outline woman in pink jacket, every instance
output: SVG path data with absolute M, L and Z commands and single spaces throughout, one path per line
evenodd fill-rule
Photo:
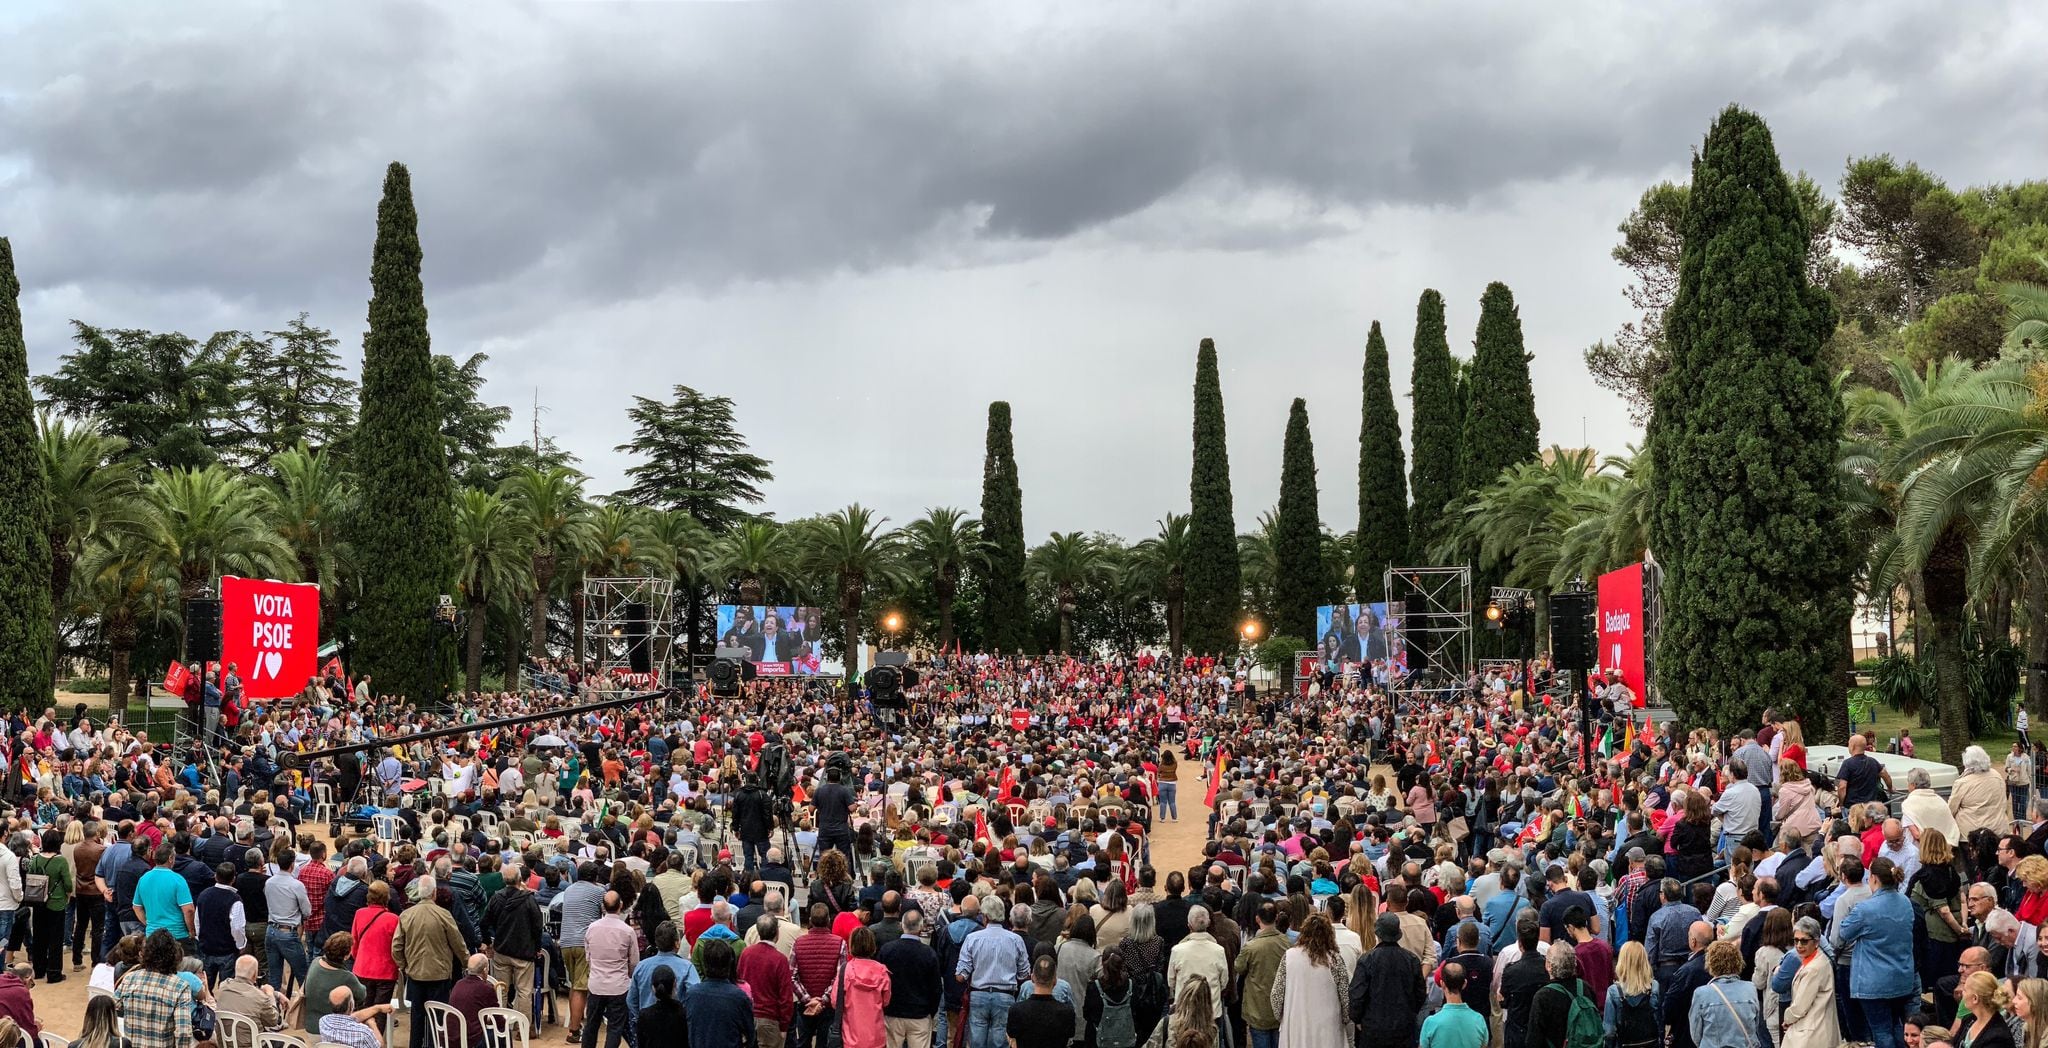
M 884 1009 L 890 1000 L 890 976 L 887 968 L 876 959 L 877 947 L 875 935 L 864 925 L 853 932 L 849 942 L 850 957 L 827 996 L 840 1015 L 843 1048 L 884 1048 L 886 1040 Z

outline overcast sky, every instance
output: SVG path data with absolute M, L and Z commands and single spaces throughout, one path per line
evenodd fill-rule
M 1187 504 L 1194 349 L 1213 336 L 1221 354 L 1239 529 L 1275 503 L 1284 417 L 1293 396 L 1309 399 L 1325 523 L 1354 526 L 1362 344 L 1375 318 L 1388 335 L 1404 434 L 1415 298 L 1427 286 L 1446 295 L 1453 350 L 1468 357 L 1480 290 L 1495 278 L 1514 288 L 1533 363 L 1543 441 L 1617 451 L 1641 438 L 1619 400 L 1589 383 L 1579 352 L 1628 318 L 1613 230 L 1649 182 L 1678 177 L 1718 108 L 1739 101 L 1769 119 L 1785 162 L 1834 187 L 1847 157 L 1883 151 L 1921 162 L 1957 185 L 2048 176 L 2048 112 L 2039 86 L 2048 4 L 1780 3 L 1415 5 L 1343 3 L 521 4 L 102 4 L 39 0 L 0 8 L 0 236 L 14 238 L 32 369 L 46 372 L 67 348 L 69 320 L 190 332 L 277 327 L 303 309 L 359 356 L 377 192 L 388 160 L 408 163 L 418 201 L 434 350 L 489 353 L 487 399 L 515 407 L 514 432 L 530 432 L 537 390 L 543 428 L 580 457 L 597 493 L 621 486 L 628 398 L 683 383 L 736 399 L 742 431 L 775 468 L 765 508 L 786 519 L 863 501 L 902 523 L 931 505 L 977 506 L 986 403 L 1012 402 L 1028 533 L 1097 528 L 1137 539 Z

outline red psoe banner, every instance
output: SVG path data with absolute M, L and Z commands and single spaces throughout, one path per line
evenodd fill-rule
M 1012 730 L 1019 733 L 1029 731 L 1031 714 L 1028 708 L 1016 708 L 1011 710 L 1010 719 Z
M 1610 678 L 1618 674 L 1635 696 L 1635 706 L 1642 709 L 1646 704 L 1643 565 L 1638 563 L 1600 576 L 1597 584 L 1599 639 L 1599 670 Z
M 235 664 L 248 699 L 273 699 L 296 695 L 316 673 L 320 607 L 319 586 L 223 576 L 221 581 L 222 615 L 222 662 Z

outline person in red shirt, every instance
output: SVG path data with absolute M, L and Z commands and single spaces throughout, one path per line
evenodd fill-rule
M 775 944 L 780 937 L 779 920 L 771 914 L 762 914 L 757 927 L 758 941 L 741 952 L 738 964 L 738 980 L 747 987 L 753 1002 L 757 1033 L 762 1044 L 784 1042 L 794 1015 L 794 982 L 792 965 Z M 770 1029 L 775 1031 L 775 1037 L 766 1036 Z

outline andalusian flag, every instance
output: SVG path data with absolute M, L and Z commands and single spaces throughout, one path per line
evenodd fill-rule
M 1209 807 L 1214 807 L 1223 771 L 1226 754 L 1224 748 L 1220 744 L 1215 747 L 1215 762 L 1211 772 L 1204 803 Z

